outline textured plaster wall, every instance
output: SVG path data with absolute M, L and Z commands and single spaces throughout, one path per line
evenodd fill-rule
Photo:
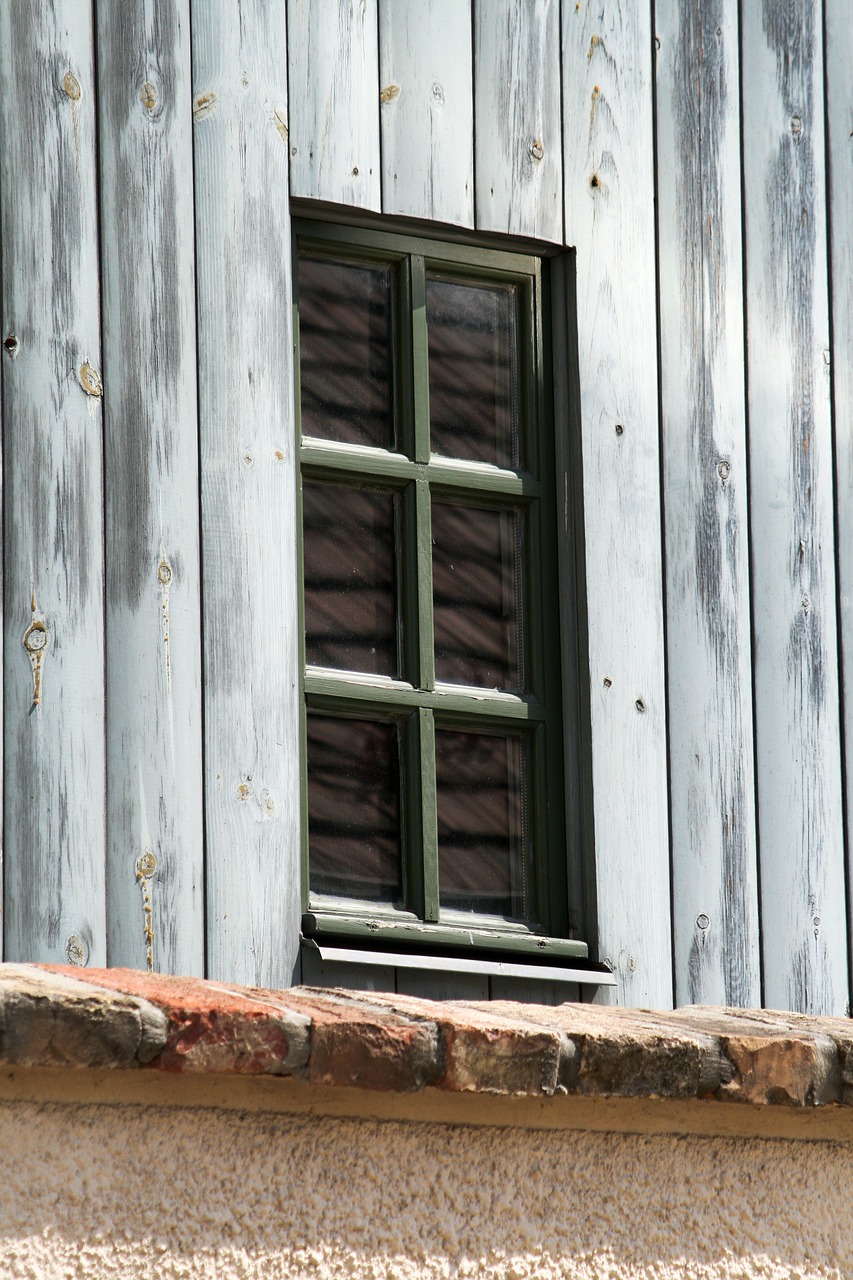
M 203 1110 L 7 1102 L 0 1109 L 0 1276 L 55 1280 L 181 1277 L 276 1277 L 563 1277 L 604 1278 L 853 1276 L 853 1151 L 849 1145 L 825 1142 L 534 1131 Z

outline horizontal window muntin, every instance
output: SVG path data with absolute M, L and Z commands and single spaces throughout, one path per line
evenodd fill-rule
M 563 856 L 561 829 L 562 790 L 555 791 L 552 755 L 560 753 L 559 674 L 549 679 L 541 618 L 544 510 L 553 524 L 553 473 L 544 484 L 538 473 L 550 451 L 541 444 L 540 260 L 370 232 L 351 233 L 327 224 L 303 229 L 296 223 L 299 252 L 314 260 L 376 266 L 390 271 L 390 362 L 395 435 L 389 446 L 303 434 L 300 449 L 302 483 L 398 494 L 397 611 L 399 666 L 396 674 L 352 671 L 344 665 L 304 664 L 305 714 L 393 720 L 399 727 L 401 892 L 393 902 L 362 899 L 354 882 L 310 881 L 310 851 L 306 850 L 306 908 L 331 919 L 413 919 L 437 927 L 555 934 L 566 928 L 565 873 L 553 865 Z M 503 547 L 509 534 L 494 532 L 508 524 L 517 531 L 499 554 L 507 563 L 491 571 L 494 582 L 508 574 L 516 584 L 506 597 L 515 603 L 515 650 L 483 683 L 471 683 L 464 662 L 453 668 L 455 679 L 441 679 L 441 660 L 436 671 L 432 514 L 439 503 L 439 521 L 457 509 L 449 523 L 490 526 L 489 541 Z M 444 430 L 444 453 L 432 449 L 428 365 L 427 289 L 431 283 L 446 286 L 445 295 L 476 306 L 481 286 L 515 345 L 497 360 L 501 385 L 487 404 L 486 423 L 502 412 L 510 426 L 497 428 L 491 458 L 451 457 L 453 404 L 465 402 L 457 387 Z M 482 777 L 470 785 L 489 799 L 490 817 L 471 831 L 460 800 L 458 821 L 445 823 L 457 861 L 481 844 L 489 884 L 477 889 L 475 856 L 470 868 L 455 869 L 456 889 L 442 898 L 435 745 L 444 733 L 480 747 Z M 480 368 L 486 368 L 490 330 L 480 343 Z M 477 632 L 480 619 L 474 610 L 466 623 L 469 634 Z M 453 552 L 462 559 L 463 533 L 457 533 Z M 505 676 L 517 659 L 518 676 Z

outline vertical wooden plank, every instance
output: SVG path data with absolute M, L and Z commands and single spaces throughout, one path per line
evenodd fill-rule
M 103 256 L 107 590 L 107 683 L 109 959 L 116 964 L 195 974 L 203 969 L 201 740 L 198 491 L 189 12 L 187 0 L 132 0 L 98 7 L 98 58 Z
M 847 0 L 825 0 L 825 85 L 828 133 L 830 244 L 832 323 L 832 356 L 835 432 L 839 591 L 841 606 L 841 673 L 843 694 L 847 827 L 851 825 L 850 801 L 853 796 L 853 432 L 849 429 L 853 418 L 853 77 L 849 74 L 853 61 L 853 26 Z M 849 848 L 847 876 L 851 875 Z
M 291 248 L 287 200 L 272 196 L 287 191 L 287 67 L 284 0 L 195 0 L 192 10 L 200 423 L 204 582 L 205 770 L 208 966 L 210 977 L 270 986 L 289 985 L 299 954 L 300 862 L 298 661 Z
M 377 210 L 381 207 L 381 185 L 377 0 L 287 0 L 290 115 L 291 195 Z
M 658 420 L 651 34 L 649 6 L 630 0 L 586 0 L 563 10 L 563 95 L 566 229 L 568 241 L 577 246 L 577 302 L 586 538 L 586 572 L 598 939 L 597 951 L 616 971 L 618 988 L 602 990 L 596 999 L 665 1007 L 671 1003 L 671 948 Z
M 656 0 L 657 120 L 662 432 L 665 492 L 667 623 L 674 944 L 676 1002 L 754 1006 L 761 1003 L 751 668 L 741 230 L 738 17 L 736 0 Z
M 568 1002 L 579 1003 L 581 998 L 579 985 L 574 984 L 513 978 L 493 977 L 489 979 L 490 999 L 553 1006 Z
M 302 984 L 308 986 L 336 988 L 369 992 L 374 991 L 395 992 L 395 971 L 393 967 L 355 964 L 323 960 L 317 951 L 306 947 L 301 957 Z
M 475 105 L 476 227 L 563 242 L 560 70 L 560 0 L 474 0 L 474 83 Z
M 470 1000 L 485 1001 L 489 1000 L 489 977 L 485 975 L 423 970 L 406 969 L 399 968 L 396 972 L 396 989 L 397 993 L 437 1000 Z
M 106 958 L 105 817 L 101 377 L 92 12 L 89 0 L 57 0 L 42 5 L 0 5 L 0 125 L 2 254 L 3 404 L 5 458 L 4 739 L 5 743 L 6 959 L 103 964 Z
M 749 70 L 743 98 L 746 288 L 749 334 L 747 380 L 749 401 L 757 753 L 765 1002 L 770 1007 L 824 1014 L 843 1014 L 848 998 L 836 621 L 825 200 L 821 0 L 764 0 L 743 7 L 743 66 Z
M 400 5 L 398 0 L 379 0 L 382 169 L 382 211 L 437 220 L 469 227 L 474 226 L 474 138 L 471 0 L 439 0 L 413 5 Z

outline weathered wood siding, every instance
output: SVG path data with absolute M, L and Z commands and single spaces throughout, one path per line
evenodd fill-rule
M 622 1 L 564 6 L 562 34 L 566 236 L 577 248 L 577 306 L 586 568 L 598 949 L 619 975 L 617 997 L 630 1004 L 665 1006 L 672 1002 L 671 935 L 666 760 L 666 696 L 664 656 L 656 312 L 651 14 L 648 6 Z
M 747 373 L 750 451 L 753 610 L 756 635 L 754 666 L 765 995 L 772 1007 L 842 1013 L 849 999 L 842 800 L 827 259 L 822 7 L 819 0 L 768 0 L 744 8 L 743 54 L 751 85 L 743 101 L 744 171 L 746 300 L 749 334 Z
M 101 5 L 97 10 L 102 302 L 104 322 L 105 454 L 108 877 L 109 957 L 112 963 L 199 974 L 204 964 L 201 757 L 201 694 L 199 506 L 189 10 L 188 0 L 138 0 L 118 7 Z
M 205 639 L 205 769 L 208 973 L 218 978 L 287 986 L 298 954 L 299 901 L 292 891 L 300 866 L 298 753 L 292 747 L 298 712 L 294 425 L 290 268 L 290 227 L 286 201 L 269 199 L 270 189 L 288 190 L 287 66 L 284 4 L 261 0 L 198 0 L 193 6 L 193 95 L 198 295 L 198 342 Z
M 562 591 L 564 628 L 583 632 L 581 685 L 566 700 L 582 708 L 586 733 L 568 751 L 568 803 L 584 812 L 587 849 L 568 851 L 582 930 L 617 973 L 616 999 L 628 1005 L 726 1001 L 843 1014 L 850 998 L 849 817 L 853 752 L 853 148 L 852 37 L 846 0 L 129 0 L 121 6 L 57 0 L 0 5 L 0 253 L 2 297 L 4 805 L 4 945 L 8 957 L 136 964 L 283 985 L 298 967 L 299 879 L 295 490 L 289 201 L 536 239 L 555 254 L 553 335 L 560 497 L 582 495 L 582 520 L 564 522 L 561 579 L 580 578 L 579 599 Z M 493 998 L 519 995 L 516 983 L 455 980 L 325 963 L 306 952 L 304 979 Z
M 4 595 L 4 740 L 5 958 L 100 964 L 106 959 L 104 683 L 104 597 L 101 332 L 98 279 L 96 100 L 92 6 L 87 0 L 59 4 L 0 6 L 0 237 L 2 244 Z
M 747 458 L 742 287 L 738 16 L 736 0 L 708 0 L 701 4 L 657 0 L 657 154 L 671 158 L 658 175 L 662 453 L 664 482 L 671 805 L 676 1002 L 751 1005 L 761 1003 L 752 703 Z

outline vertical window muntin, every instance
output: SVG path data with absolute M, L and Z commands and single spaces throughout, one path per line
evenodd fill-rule
M 335 673 L 333 695 L 311 668 L 304 671 L 305 708 L 355 717 L 370 713 L 401 725 L 401 832 L 403 895 L 391 909 L 343 897 L 330 903 L 311 891 L 306 838 L 305 905 L 361 918 L 390 916 L 440 922 L 470 929 L 478 926 L 559 934 L 566 931 L 565 876 L 560 870 L 562 788 L 554 789 L 554 753 L 561 750 L 561 733 L 555 717 L 559 701 L 559 669 L 546 680 L 541 591 L 542 517 L 553 526 L 553 494 L 537 479 L 549 441 L 540 439 L 544 405 L 539 344 L 542 323 L 539 260 L 527 258 L 521 271 L 513 254 L 472 252 L 450 246 L 316 224 L 296 228 L 301 251 L 355 264 L 363 261 L 392 267 L 392 332 L 395 450 L 302 440 L 302 468 L 306 479 L 396 490 L 400 494 L 401 525 L 397 571 L 400 677 L 397 681 L 372 681 L 367 704 L 363 678 L 354 673 Z M 425 567 L 417 545 L 424 532 L 417 497 L 429 507 L 434 500 L 516 513 L 524 531 L 523 573 L 525 584 L 519 627 L 526 663 L 526 694 L 516 694 L 436 684 L 424 631 L 431 622 L 423 597 L 431 592 L 431 564 Z M 531 781 L 526 822 L 534 849 L 533 868 L 521 916 L 512 919 L 438 908 L 435 788 L 422 783 L 426 725 L 459 729 L 474 734 L 520 733 Z M 427 328 L 417 306 L 424 303 L 427 279 L 488 286 L 512 285 L 516 298 L 519 464 L 511 467 L 435 455 L 425 443 L 428 415 Z

